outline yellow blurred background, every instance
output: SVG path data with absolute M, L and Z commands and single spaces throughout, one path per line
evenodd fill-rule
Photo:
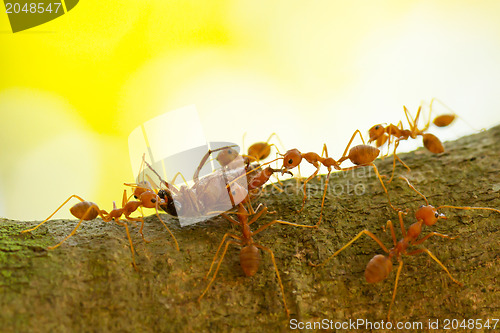
M 145 121 L 170 110 L 192 104 L 196 104 L 207 139 L 241 142 L 243 133 L 247 133 L 246 144 L 264 140 L 273 132 L 278 133 L 286 148 L 320 152 L 323 143 L 327 143 L 330 155 L 339 158 L 353 131 L 359 128 L 364 134 L 375 123 L 403 120 L 403 104 L 414 112 L 420 103 L 438 97 L 475 128 L 487 128 L 500 123 L 500 19 L 500 1 L 331 1 L 273 1 L 241 0 L 199 1 L 192 0 L 110 1 L 82 0 L 73 10 L 59 18 L 29 30 L 12 34 L 5 11 L 0 16 L 0 216 L 25 220 L 43 220 L 71 194 L 77 194 L 109 210 L 114 199 L 120 203 L 125 183 L 133 180 L 128 154 L 127 138 L 131 131 Z M 449 128 L 432 131 L 442 139 L 449 140 L 475 131 L 459 120 Z M 179 130 L 178 142 L 190 135 L 190 120 L 164 131 Z M 421 142 L 401 145 L 402 150 L 420 146 Z M 69 217 L 68 209 L 63 209 L 55 218 Z M 176 145 L 176 141 L 153 144 Z

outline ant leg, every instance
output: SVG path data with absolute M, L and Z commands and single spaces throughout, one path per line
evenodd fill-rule
M 368 235 L 370 237 L 387 253 L 389 253 L 389 251 L 385 246 L 374 234 L 369 231 L 365 229 L 365 230 L 362 231 L 350 241 L 348 243 L 338 250 L 324 261 L 320 264 L 314 264 L 310 262 L 308 264 L 314 267 L 318 267 L 323 266 L 334 257 L 338 255 L 338 254 L 349 246 L 364 234 Z
M 270 185 L 274 188 L 280 193 L 282 193 L 285 191 L 273 183 L 271 181 Z M 283 185 L 283 184 L 275 174 L 274 175 L 274 172 L 272 176 L 277 179 L 278 184 Z
M 452 277 L 451 274 L 446 267 L 442 264 L 440 260 L 431 253 L 428 249 L 424 248 L 420 249 L 407 253 L 407 255 L 414 255 L 422 253 L 426 253 L 444 269 L 452 281 L 456 283 L 461 286 L 463 286 L 463 283 L 460 282 Z
M 392 306 L 395 300 L 397 290 L 398 282 L 402 268 L 403 268 L 403 262 L 401 259 L 399 264 L 396 276 L 392 299 L 390 305 L 388 312 L 387 322 L 388 321 L 390 321 L 390 314 Z
M 392 220 L 388 220 L 386 226 L 387 227 L 389 227 L 391 231 L 391 235 L 393 240 L 393 243 L 396 248 L 397 244 L 397 240 L 394 229 L 393 225 L 391 221 Z
M 61 241 L 57 244 L 53 246 L 49 246 L 48 249 L 50 250 L 54 249 L 58 247 L 69 238 L 74 235 L 76 231 L 79 227 L 83 220 L 84 219 L 80 219 L 79 221 L 71 233 L 67 236 Z
M 266 141 L 267 144 L 273 136 L 276 137 L 276 138 L 280 144 L 283 149 L 284 147 L 283 143 L 280 138 L 277 134 L 278 133 L 273 132 L 268 138 Z M 278 151 L 279 153 L 279 151 L 276 145 L 274 145 L 275 147 Z
M 36 226 L 30 229 L 24 230 L 21 232 L 24 233 L 36 230 L 39 227 L 45 223 L 61 209 L 67 202 L 73 198 L 76 198 L 82 202 L 86 201 L 84 200 L 80 197 L 76 195 L 72 195 L 62 203 L 50 216 Z
M 244 246 L 243 245 L 237 242 L 230 240 L 228 241 L 227 241 L 223 252 L 217 266 L 213 276 L 208 285 L 200 296 L 199 295 L 198 301 L 200 302 L 203 297 L 208 291 L 210 287 L 214 281 L 216 277 L 222 262 L 227 251 L 229 245 L 232 244 L 240 246 Z
M 379 173 L 377 168 L 374 163 L 370 163 L 369 165 L 370 165 L 373 167 L 376 174 L 386 194 L 390 207 L 396 211 L 399 211 L 399 209 L 398 209 L 392 205 L 389 194 Z
M 369 163 L 371 164 L 362 165 L 358 165 L 346 168 L 341 168 L 341 171 L 347 171 L 355 169 L 361 167 L 368 166 L 372 166 L 385 192 L 390 206 L 393 210 L 397 211 L 401 210 L 392 205 L 389 194 L 386 188 L 382 179 L 382 177 L 379 173 L 374 163 Z
M 358 133 L 364 145 L 365 143 L 365 141 L 362 136 L 361 132 L 357 129 L 353 134 L 341 158 L 337 161 L 336 161 L 339 165 L 348 158 L 349 157 L 347 157 L 350 146 L 356 135 Z
M 227 237 L 231 237 L 240 241 L 243 242 L 243 241 L 242 237 L 230 233 L 226 233 L 223 237 L 223 238 L 215 254 L 210 266 L 209 270 L 205 276 L 204 279 L 207 279 L 211 271 L 221 249 L 227 238 Z
M 57 244 L 53 246 L 49 246 L 48 249 L 50 250 L 54 249 L 58 247 L 69 238 L 74 235 L 84 219 L 82 217 L 70 234 Z M 95 208 L 98 210 L 100 209 L 95 205 L 91 205 L 93 206 L 89 207 L 83 216 L 85 217 L 88 213 L 90 210 Z M 100 211 L 99 214 L 102 218 L 103 216 L 101 212 Z
M 236 226 L 241 226 L 241 223 L 238 221 L 232 218 L 225 213 L 221 213 L 221 214 L 224 218 L 232 223 L 238 225 Z
M 199 164 L 195 172 L 193 178 L 193 180 L 196 184 L 198 181 L 199 173 L 207 161 L 210 155 L 215 152 L 229 148 L 235 147 L 238 145 L 230 145 L 232 146 L 219 147 L 221 148 L 213 149 L 209 149 L 202 159 L 201 159 Z
M 271 255 L 271 257 L 275 270 L 278 281 L 282 294 L 283 301 L 287 317 L 291 317 L 286 303 L 284 289 L 279 273 L 275 259 L 274 253 L 271 249 L 258 244 L 253 243 L 255 246 L 267 252 Z
M 422 105 L 420 105 L 417 111 L 416 118 L 415 116 L 414 122 L 414 126 L 413 130 L 416 131 L 413 133 L 423 132 L 418 130 L 418 123 L 422 107 Z
M 325 180 L 325 184 L 324 189 L 321 206 L 320 212 L 320 216 L 318 221 L 316 224 L 317 227 L 321 222 L 322 218 L 322 214 L 324 206 L 325 198 L 326 198 L 326 194 L 329 182 L 329 178 L 331 174 L 331 170 L 329 167 L 329 170 Z
M 331 172 L 331 167 L 328 167 L 328 173 L 325 180 L 325 184 L 322 198 L 322 202 L 320 212 L 320 216 L 318 222 L 316 223 L 317 227 L 321 222 L 322 218 L 322 214 L 324 206 L 325 199 L 329 181 L 329 179 Z M 321 155 L 322 157 L 324 153 L 325 154 L 325 158 L 328 158 L 328 152 L 326 144 L 324 144 L 323 147 Z
M 315 172 L 309 177 L 304 181 L 303 186 L 303 191 L 304 193 L 302 205 L 301 209 L 296 212 L 299 213 L 304 209 L 305 203 L 307 199 L 307 188 L 306 190 L 307 183 L 317 175 L 320 169 L 321 165 L 322 164 L 316 163 L 318 165 L 315 165 L 317 168 Z
M 429 106 L 429 115 L 428 120 L 424 127 L 421 131 L 424 132 L 430 127 L 430 125 L 432 114 L 432 106 L 434 102 L 437 99 L 433 98 L 432 98 L 430 103 Z
M 427 206 L 428 205 L 429 205 L 428 201 L 425 196 L 414 187 L 409 181 L 406 177 L 400 176 L 399 177 L 399 178 L 405 180 L 409 187 L 413 190 L 425 200 Z M 444 207 L 446 206 L 442 206 L 437 209 Z
M 317 228 L 317 226 L 303 225 L 285 221 L 279 220 L 273 220 L 273 221 L 266 224 L 260 227 L 254 232 L 251 233 L 251 236 L 253 236 L 257 234 L 266 229 L 272 225 L 277 223 L 282 224 L 294 226 L 299 227 L 315 229 Z
M 131 251 L 132 255 L 132 263 L 134 267 L 135 270 L 138 271 L 138 269 L 135 262 L 135 256 L 134 252 L 135 252 L 128 227 L 127 223 L 125 222 L 121 222 L 121 221 L 117 219 L 113 220 L 119 225 L 125 227 L 127 236 L 129 241 Z
M 251 225 L 252 224 L 263 215 L 265 216 L 267 214 L 268 210 L 268 208 L 264 206 L 264 208 L 260 211 L 258 213 L 256 212 L 254 216 L 252 218 L 247 224 L 247 225 Z M 257 208 L 258 211 L 259 207 L 259 205 Z
M 401 230 L 403 237 L 406 237 L 406 231 L 403 220 L 403 214 L 407 214 L 402 211 L 398 211 L 398 216 Z
M 494 211 L 498 213 L 500 213 L 500 210 L 492 208 L 486 207 L 464 207 L 456 206 L 444 205 L 436 208 L 436 209 L 445 208 L 449 208 L 467 210 L 487 210 Z
M 413 122 L 413 118 L 411 114 L 407 108 L 405 107 L 407 106 L 403 106 L 404 108 L 404 110 L 405 116 L 408 122 L 410 127 L 410 130 L 413 134 L 415 125 Z
M 175 181 L 179 175 L 181 177 L 185 185 L 188 186 L 188 183 L 185 178 L 181 172 L 177 172 L 174 176 L 170 183 L 173 184 L 175 184 Z
M 406 164 L 405 164 L 401 161 L 399 157 L 397 157 L 396 150 L 399 145 L 399 139 L 396 139 L 394 143 L 393 158 L 393 166 L 392 170 L 391 177 L 388 182 L 389 183 L 391 183 L 394 176 L 395 169 L 396 165 L 396 158 L 404 165 L 406 166 Z
M 146 239 L 145 238 L 143 233 L 144 223 L 144 218 L 136 218 L 130 217 L 125 215 L 126 220 L 133 223 L 138 222 L 142 223 L 141 224 L 139 232 L 144 242 L 148 243 L 152 242 Z
M 180 249 L 177 241 L 175 237 L 171 231 L 167 226 L 163 220 L 161 218 L 158 211 L 158 201 L 156 201 L 156 205 L 155 210 L 156 215 L 160 221 L 169 233 L 173 239 L 175 243 L 175 248 L 176 246 L 177 251 L 180 251 Z M 141 228 L 142 230 L 142 227 Z
M 430 233 L 421 239 L 418 240 L 411 245 L 417 245 L 421 244 L 431 237 L 433 236 L 437 236 L 442 238 L 455 239 L 456 239 L 460 236 L 455 236 L 453 237 L 435 232 L 432 232 Z

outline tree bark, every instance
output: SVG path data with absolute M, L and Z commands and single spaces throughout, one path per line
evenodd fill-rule
M 0 332 L 140 331 L 144 332 L 181 331 L 286 331 L 291 325 L 285 313 L 281 293 L 269 253 L 264 252 L 259 272 L 254 277 L 245 277 L 239 264 L 239 247 L 230 245 L 215 282 L 201 301 L 197 300 L 209 282 L 204 277 L 225 232 L 242 233 L 221 217 L 181 229 L 176 218 L 162 215 L 179 242 L 180 251 L 176 251 L 171 237 L 155 216 L 146 218 L 145 236 L 151 243 L 142 241 L 137 227 L 130 228 L 136 251 L 137 272 L 131 266 L 131 254 L 124 228 L 114 223 L 106 223 L 99 219 L 83 223 L 78 232 L 57 249 L 46 250 L 71 232 L 77 220 L 52 220 L 33 232 L 19 234 L 31 226 L 35 223 L 0 219 Z M 373 255 L 385 253 L 373 240 L 364 235 L 323 267 L 313 268 L 308 263 L 322 262 L 364 229 L 370 230 L 389 248 L 393 247 L 390 232 L 383 232 L 388 219 L 394 222 L 397 238 L 401 238 L 397 214 L 388 206 L 385 194 L 371 167 L 364 167 L 352 171 L 332 174 L 325 202 L 323 220 L 318 229 L 308 229 L 276 224 L 254 237 L 256 242 L 273 250 L 285 291 L 285 297 L 293 319 L 303 322 L 314 322 L 326 319 L 339 323 L 363 319 L 372 323 L 385 321 L 393 293 L 397 262 L 388 278 L 380 283 L 368 284 L 364 277 L 364 268 Z M 430 250 L 463 286 L 454 283 L 437 263 L 426 254 L 402 257 L 404 262 L 391 315 L 393 322 L 421 322 L 425 332 L 429 321 L 438 319 L 442 328 L 444 319 L 483 319 L 500 319 L 499 257 L 500 213 L 482 210 L 468 211 L 442 208 L 448 219 L 423 229 L 422 236 L 432 231 L 459 237 L 453 240 L 433 236 L 420 246 Z M 410 174 L 398 163 L 395 174 L 405 176 L 433 205 L 478 206 L 500 208 L 500 125 L 492 129 L 445 143 L 445 153 L 435 155 L 422 148 L 399 157 L 411 168 Z M 284 182 L 284 194 L 269 187 L 253 204 L 264 203 L 277 213 L 264 216 L 252 226 L 254 230 L 275 218 L 312 226 L 319 219 L 324 177 L 311 180 L 308 190 L 310 195 L 302 212 L 297 214 L 303 195 L 293 179 Z M 393 205 L 411 210 L 404 218 L 406 227 L 415 222 L 414 211 L 426 202 L 397 177 L 388 187 Z M 375 162 L 381 174 L 390 176 L 392 157 Z

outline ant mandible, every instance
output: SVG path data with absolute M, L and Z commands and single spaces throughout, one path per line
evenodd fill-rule
M 438 219 L 448 219 L 445 215 L 438 212 L 439 209 L 446 208 L 469 210 L 490 210 L 500 213 L 500 210 L 484 207 L 464 207 L 445 205 L 434 207 L 428 203 L 427 198 L 421 193 L 404 177 L 399 177 L 407 182 L 408 186 L 424 199 L 426 203 L 416 210 L 415 217 L 417 222 L 413 223 L 406 231 L 403 221 L 403 215 L 407 214 L 402 211 L 398 211 L 398 215 L 401 231 L 403 238 L 398 241 L 397 240 L 392 222 L 388 220 L 387 225 L 390 229 L 394 247 L 389 249 L 382 243 L 383 242 L 367 229 L 363 230 L 350 241 L 320 264 L 308 263 L 312 266 L 317 267 L 323 266 L 353 243 L 364 234 L 373 239 L 382 249 L 387 255 L 376 254 L 369 262 L 366 267 L 364 275 L 367 283 L 376 283 L 385 280 L 389 275 L 392 270 L 393 262 L 395 258 L 399 263 L 396 276 L 392 298 L 388 311 L 387 320 L 390 320 L 391 309 L 394 303 L 399 279 L 403 266 L 402 255 L 416 255 L 422 253 L 426 253 L 442 268 L 443 268 L 452 281 L 462 286 L 463 284 L 451 276 L 450 272 L 436 256 L 426 248 L 422 248 L 407 252 L 407 249 L 411 246 L 419 245 L 434 236 L 451 239 L 455 239 L 459 236 L 453 237 L 435 232 L 432 232 L 419 239 L 423 226 L 431 226 L 437 223 Z
M 223 245 L 225 245 L 212 277 L 205 289 L 198 299 L 199 302 L 207 292 L 214 281 L 230 244 L 236 245 L 241 247 L 240 256 L 240 264 L 246 276 L 253 276 L 258 270 L 261 259 L 261 255 L 259 249 L 269 253 L 271 257 L 281 291 L 286 314 L 289 318 L 289 311 L 285 300 L 284 289 L 279 273 L 273 251 L 269 248 L 254 242 L 252 237 L 256 235 L 270 226 L 277 223 L 307 228 L 315 228 L 312 226 L 302 225 L 280 220 L 274 220 L 260 227 L 252 233 L 250 226 L 262 216 L 266 214 L 268 210 L 266 206 L 261 210 L 257 207 L 256 212 L 248 222 L 249 213 L 242 203 L 238 204 L 237 220 L 236 220 L 224 213 L 221 214 L 225 219 L 241 228 L 242 235 L 240 236 L 230 233 L 226 233 L 223 237 L 221 242 L 214 256 L 208 272 L 205 277 L 206 280 L 212 271 L 213 267 Z

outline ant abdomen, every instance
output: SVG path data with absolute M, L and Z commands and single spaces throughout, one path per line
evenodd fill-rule
M 253 276 L 258 270 L 261 259 L 260 249 L 253 245 L 249 245 L 242 248 L 240 252 L 240 263 L 243 270 L 246 276 Z
M 433 153 L 437 153 L 436 154 L 444 152 L 444 148 L 443 145 L 439 139 L 434 135 L 430 133 L 427 133 L 423 134 L 423 143 L 426 149 L 427 149 Z
M 252 144 L 248 149 L 248 155 L 258 161 L 262 160 L 266 158 L 270 155 L 271 151 L 271 145 L 270 145 L 266 142 L 259 142 Z
M 87 221 L 95 219 L 98 215 L 99 214 L 99 210 L 96 204 L 92 202 L 88 201 L 83 201 L 76 204 L 70 208 L 70 211 L 72 215 L 79 219 L 85 220 Z
M 379 149 L 369 145 L 358 145 L 350 149 L 348 157 L 350 161 L 354 164 L 359 165 L 363 165 L 368 164 L 374 161 L 380 153 Z
M 375 283 L 383 280 L 387 278 L 389 274 L 392 270 L 392 260 L 385 256 L 380 254 L 373 257 L 369 262 L 365 270 L 365 278 L 368 283 Z
M 445 127 L 449 125 L 455 120 L 456 116 L 452 114 L 447 114 L 436 117 L 433 121 L 433 124 L 437 126 L 438 127 Z

